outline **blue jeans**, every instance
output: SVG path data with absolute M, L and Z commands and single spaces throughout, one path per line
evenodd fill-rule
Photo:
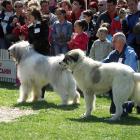
M 0 49 L 7 49 L 5 40 L 2 38 L 0 38 Z
M 54 47 L 55 55 L 62 54 L 64 54 L 68 52 L 68 46 L 66 45 L 62 46 L 64 45 L 54 45 Z

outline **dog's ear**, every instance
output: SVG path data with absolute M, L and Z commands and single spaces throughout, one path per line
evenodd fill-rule
M 14 57 L 15 55 L 15 47 L 12 46 L 8 48 L 8 53 L 9 51 L 10 56 Z
M 63 60 L 64 63 L 69 64 L 69 62 L 77 62 L 79 59 L 79 55 L 76 53 L 72 53 L 74 54 L 66 54 L 64 59 Z
M 20 51 L 18 51 L 20 50 L 16 48 L 15 55 L 16 53 L 16 57 L 18 64 L 20 62 L 22 55 Z
M 18 64 L 19 63 L 21 59 L 21 54 L 19 50 L 16 46 L 13 46 L 8 49 L 8 50 L 10 54 L 15 60 L 15 62 L 16 60 Z
M 75 62 L 77 62 L 79 59 L 79 54 L 75 53 L 71 55 L 69 55 L 70 59 L 74 61 Z

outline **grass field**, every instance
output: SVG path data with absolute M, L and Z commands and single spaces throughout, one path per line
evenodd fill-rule
M 47 92 L 45 99 L 47 100 L 43 102 L 34 103 L 16 104 L 16 101 L 18 97 L 19 92 L 17 88 L 13 88 L 13 86 L 5 83 L 0 83 L 0 106 L 13 107 L 17 107 L 24 110 L 27 109 L 31 109 L 36 111 L 39 113 L 35 114 L 21 117 L 11 122 L 7 123 L 1 122 L 0 125 L 0 140 L 140 140 L 140 115 L 136 115 L 135 109 L 129 117 L 122 118 L 121 121 L 114 122 L 110 122 L 104 119 L 110 118 L 109 109 L 110 100 L 106 98 L 97 98 L 96 109 L 95 113 L 88 119 L 80 119 L 79 117 L 85 110 L 84 101 L 81 97 L 81 104 L 78 106 L 74 105 L 61 107 L 57 106 L 60 102 L 60 98 L 55 93 L 51 91 Z

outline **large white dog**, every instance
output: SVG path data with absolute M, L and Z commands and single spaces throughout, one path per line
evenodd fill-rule
M 95 104 L 95 95 L 108 92 L 108 91 L 112 89 L 113 94 L 113 98 L 116 108 L 116 112 L 110 120 L 115 120 L 119 119 L 123 111 L 122 106 L 122 104 L 130 98 L 138 105 L 140 105 L 140 75 L 139 73 L 135 73 L 129 66 L 123 64 L 117 63 L 103 63 L 96 61 L 92 60 L 92 59 L 85 56 L 84 52 L 78 49 L 70 51 L 66 54 L 64 59 L 63 60 L 63 61 L 59 63 L 64 67 L 66 67 L 71 70 L 77 82 L 77 83 L 81 90 L 83 89 L 86 106 L 86 111 L 84 115 L 84 117 L 91 115 L 91 112 L 93 108 L 93 104 Z
M 10 54 L 14 59 L 17 63 L 17 74 L 19 78 L 21 83 L 20 90 L 20 96 L 18 100 L 19 103 L 24 102 L 26 101 L 28 96 L 30 92 L 32 92 L 32 96 L 31 101 L 33 101 L 40 100 L 41 94 L 41 88 L 45 85 L 49 83 L 52 85 L 54 90 L 60 95 L 62 100 L 62 104 L 68 104 L 71 98 L 74 104 L 75 103 L 79 103 L 79 100 L 80 96 L 76 89 L 76 82 L 71 73 L 66 69 L 62 69 L 59 63 L 64 57 L 65 56 L 60 56 L 52 57 L 44 56 L 40 54 L 35 51 L 34 50 L 27 41 L 22 41 L 14 44 L 8 49 Z

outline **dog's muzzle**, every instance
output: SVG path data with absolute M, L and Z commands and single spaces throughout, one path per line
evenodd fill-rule
M 59 62 L 59 64 L 63 70 L 67 70 L 71 72 L 72 73 L 74 72 L 72 71 L 71 71 L 63 61 L 61 62 Z
M 67 69 L 67 68 L 66 64 L 62 61 L 60 63 L 59 61 L 59 66 L 60 64 L 61 68 L 66 69 Z

